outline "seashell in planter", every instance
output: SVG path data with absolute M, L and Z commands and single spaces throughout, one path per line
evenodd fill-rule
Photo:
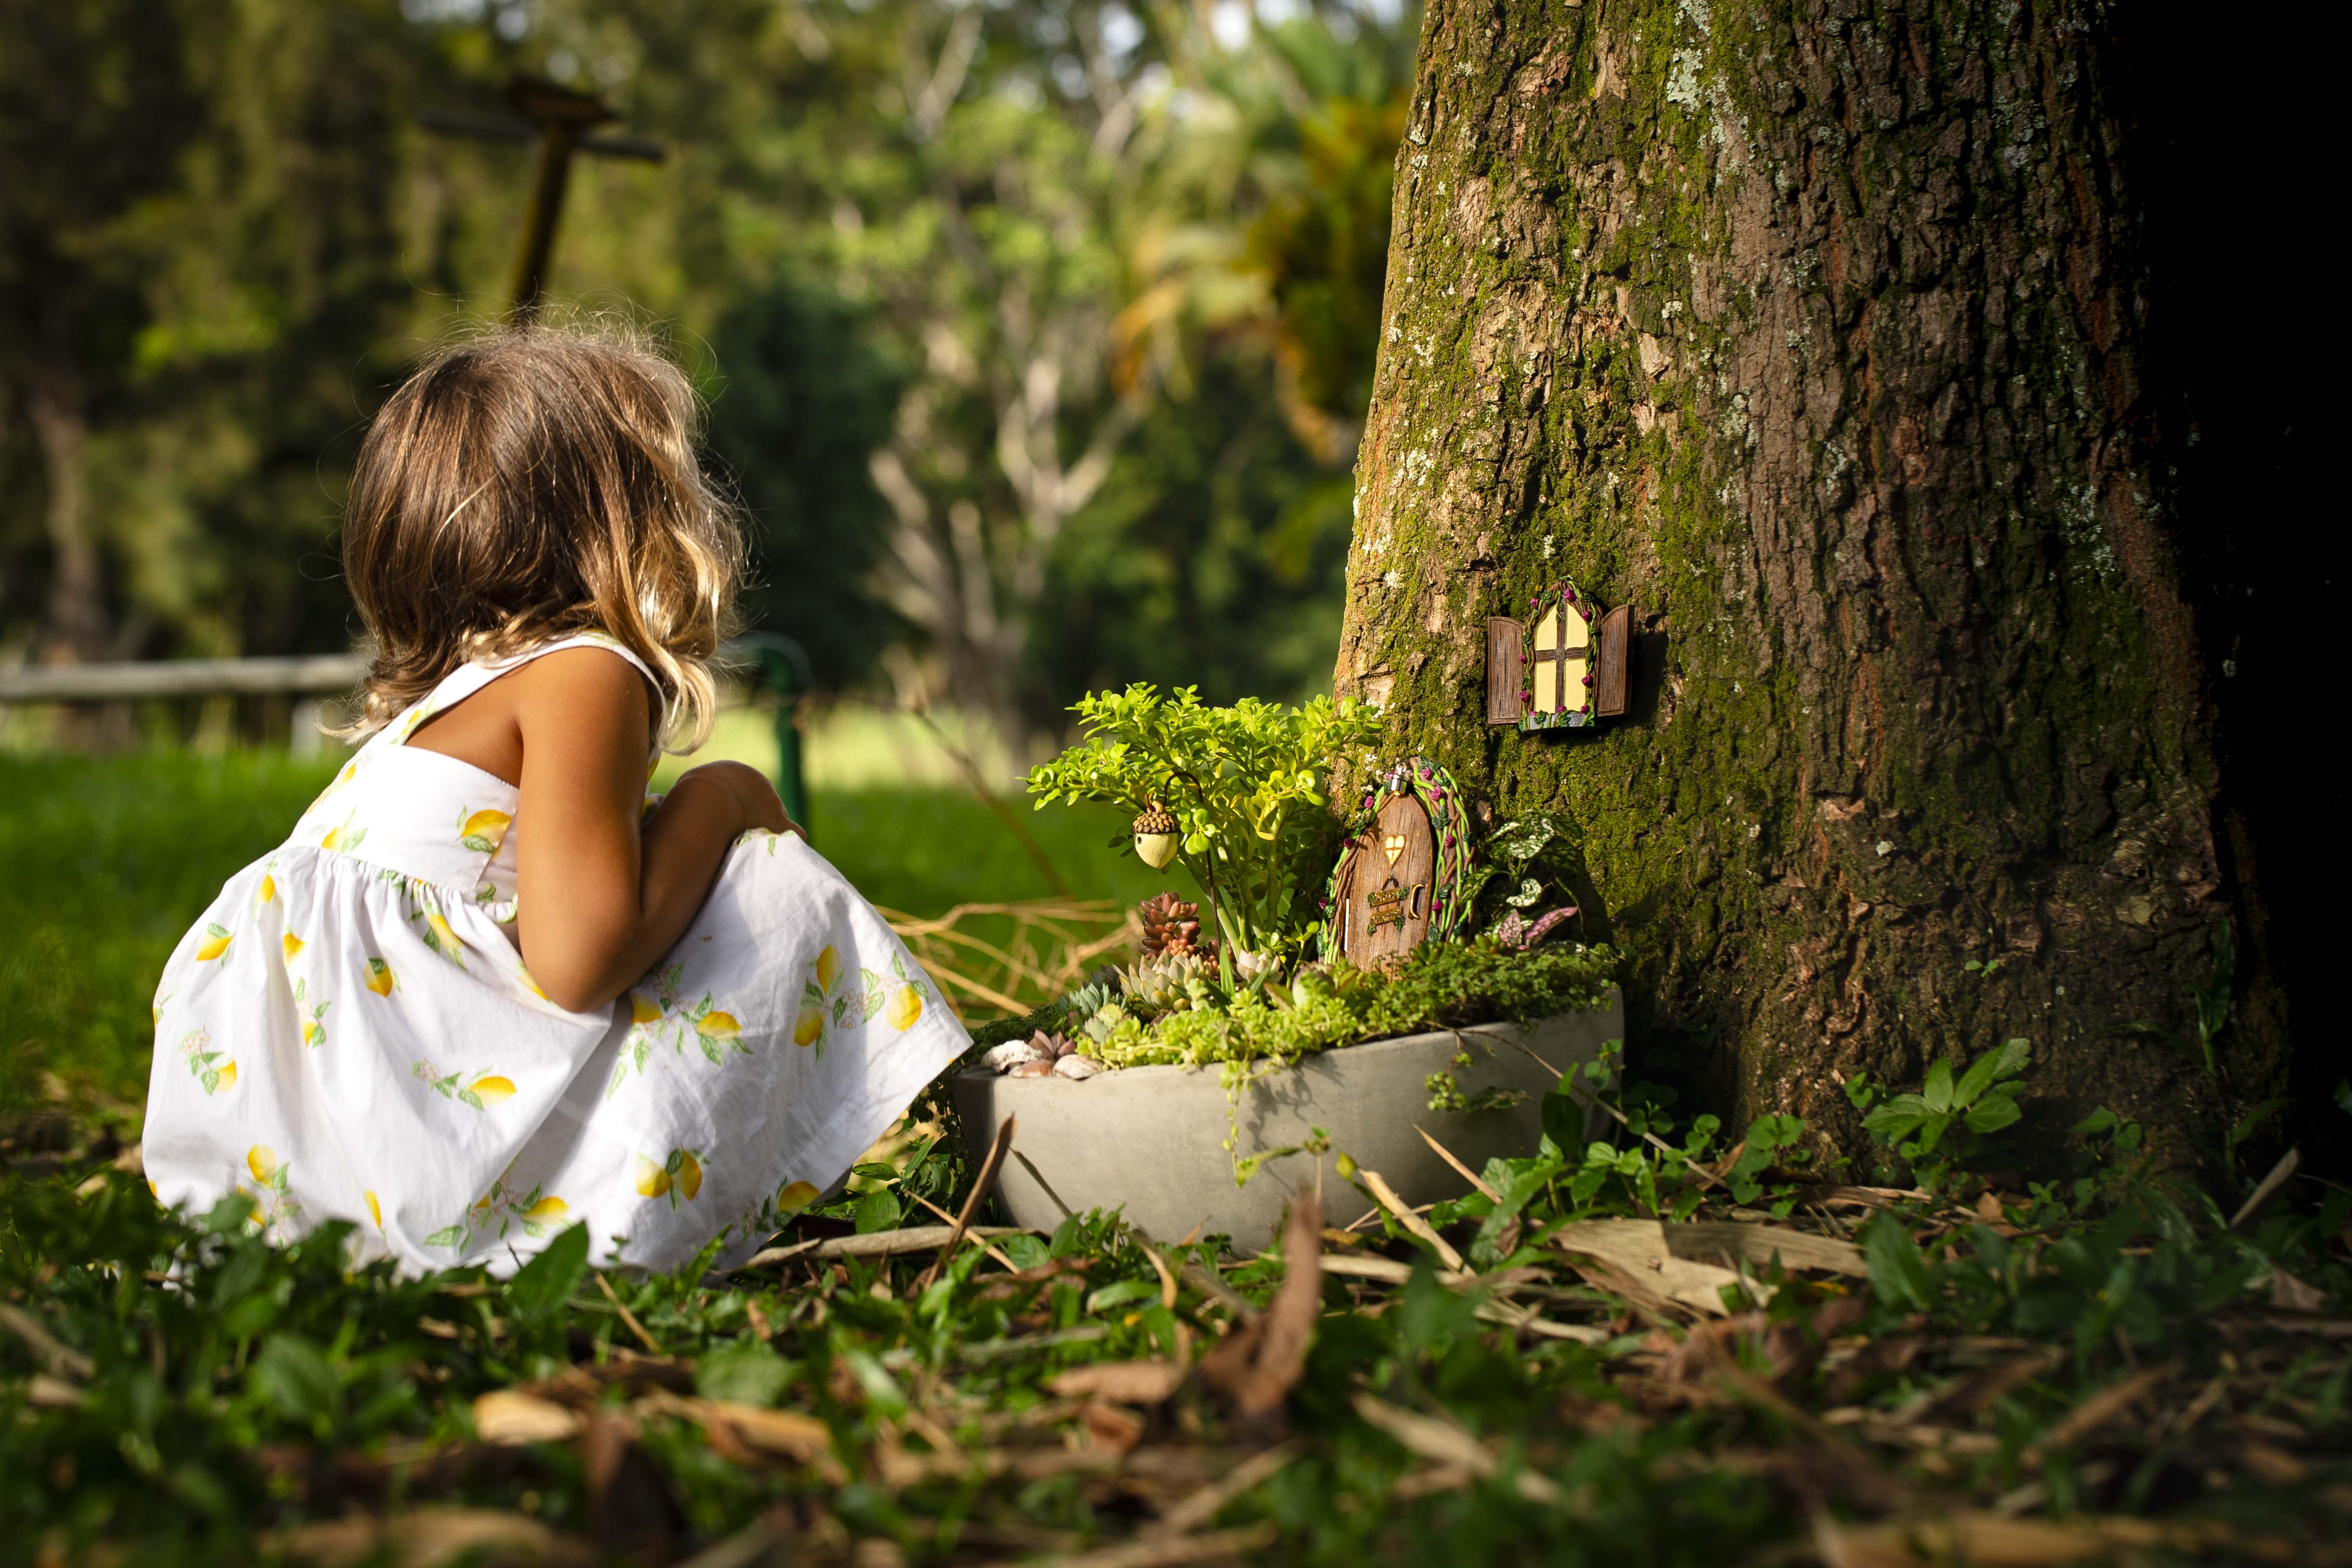
M 1247 1255 L 1269 1246 L 1293 1189 L 1321 1180 L 1328 1217 L 1343 1226 L 1357 1215 L 1337 1212 L 1357 1202 L 1335 1169 L 1339 1152 L 1381 1174 L 1412 1205 L 1461 1195 L 1469 1184 L 1441 1160 L 1415 1129 L 1424 1129 L 1475 1172 L 1492 1157 L 1528 1157 L 1540 1144 L 1540 1098 L 1557 1088 L 1557 1077 L 1597 1059 L 1602 1043 L 1623 1037 L 1622 994 L 1612 987 L 1604 1008 L 1547 1018 L 1531 1026 L 1499 1024 L 1398 1037 L 1328 1051 L 1262 1075 L 1244 1090 L 1236 1115 L 1216 1071 L 1171 1067 L 1129 1068 L 1076 1083 L 1025 1066 L 1006 1078 L 982 1069 L 958 1074 L 952 1090 L 971 1158 L 981 1159 L 1006 1115 L 1018 1115 L 1016 1139 L 997 1179 L 996 1194 L 1015 1224 L 1051 1231 L 1068 1212 L 1118 1208 L 1150 1237 L 1167 1241 L 1221 1233 Z M 1449 1068 L 1470 1100 L 1491 1089 L 1525 1096 L 1505 1108 L 1464 1111 L 1430 1111 L 1428 1078 Z M 1270 1158 L 1246 1185 L 1235 1185 L 1233 1161 L 1306 1142 L 1318 1126 L 1329 1133 L 1329 1152 Z M 1583 1137 L 1601 1136 L 1603 1113 L 1587 1110 Z M 1454 1067 L 1454 1056 L 1467 1050 L 1472 1065 Z M 1238 1141 L 1231 1155 L 1223 1146 L 1230 1129 Z
M 1025 1041 L 1013 1041 L 998 1046 L 988 1051 L 982 1058 L 982 1065 L 993 1071 L 1004 1072 L 1025 1063 L 1048 1058 L 1046 1054 Z

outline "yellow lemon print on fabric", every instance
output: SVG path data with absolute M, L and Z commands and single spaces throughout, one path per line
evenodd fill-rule
M 528 1221 L 543 1222 L 557 1218 L 568 1213 L 568 1204 L 561 1197 L 551 1195 L 539 1200 L 524 1212 L 523 1217 Z
M 396 979 L 389 964 L 380 957 L 371 956 L 366 963 L 366 988 L 379 996 L 388 997 L 396 985 Z
M 519 965 L 516 971 L 517 977 L 523 985 L 527 989 L 542 1002 L 551 1001 L 530 973 L 527 968 Z
M 516 1091 L 516 1086 L 506 1077 L 495 1075 L 487 1075 L 475 1080 L 467 1087 L 485 1108 L 500 1103 L 512 1097 Z
M 155 1182 L 151 1179 L 147 1183 L 152 1196 L 160 1204 L 160 1190 Z
M 894 1030 L 903 1032 L 913 1026 L 922 1016 L 925 1003 L 924 992 L 911 983 L 898 987 L 891 995 L 886 1014 L 886 1020 Z
M 733 1039 L 740 1034 L 740 1028 L 737 1018 L 724 1012 L 711 1011 L 696 1021 L 695 1026 L 698 1033 L 708 1038 L 721 1040 Z
M 658 1003 L 638 992 L 631 992 L 630 996 L 633 1024 L 642 1026 L 658 1021 L 662 1016 Z
M 383 1227 L 377 1194 L 372 1190 L 366 1190 L 363 1194 L 373 1220 L 380 1230 Z
M 257 893 L 257 907 L 273 901 L 276 897 L 276 889 L 273 877 L 266 874 L 259 885 Z
M 636 1156 L 635 1190 L 643 1196 L 650 1198 L 662 1196 L 671 1189 L 672 1177 L 663 1164 L 643 1154 Z
M 793 1037 L 795 1045 L 805 1047 L 816 1044 L 822 1037 L 825 1023 L 824 1009 L 821 1004 L 810 1003 L 803 1006 L 797 1016 Z
M 268 1183 L 278 1168 L 278 1159 L 274 1151 L 266 1145 L 257 1143 L 249 1148 L 246 1162 L 247 1168 L 257 1182 Z
M 776 1204 L 780 1215 L 795 1214 L 808 1206 L 819 1196 L 819 1189 L 811 1183 L 802 1180 L 795 1180 L 786 1184 L 779 1189 Z
M 218 958 L 231 943 L 232 934 L 229 931 L 216 924 L 208 923 L 205 928 L 207 939 L 200 944 L 196 955 L 198 962 L 208 962 Z
M 676 1188 L 687 1200 L 691 1201 L 698 1197 L 702 1183 L 702 1169 L 694 1153 L 689 1151 L 682 1151 L 677 1153 L 678 1166 L 676 1178 Z
M 463 957 L 466 948 L 443 914 L 436 910 L 428 910 L 423 915 L 425 931 L 424 935 L 426 945 L 441 956 L 463 969 Z
M 290 963 L 308 945 L 305 942 L 289 931 L 281 938 L 281 945 L 285 960 Z
M 228 1060 L 219 1065 L 215 1070 L 217 1075 L 216 1083 L 212 1092 L 218 1093 L 233 1089 L 237 1080 L 238 1070 L 235 1060 Z
M 295 1005 L 301 1026 L 300 1032 L 305 1046 L 315 1047 L 325 1045 L 327 1038 L 323 1019 L 332 1002 L 328 999 L 312 1000 L 308 992 L 308 978 L 297 978 L 291 998 Z
M 829 943 L 821 952 L 814 963 L 814 970 L 818 989 L 828 994 L 832 992 L 842 970 L 842 962 L 835 948 Z
M 467 848 L 487 854 L 496 854 L 513 820 L 509 815 L 494 810 L 480 810 L 465 816 L 459 826 L 459 842 Z

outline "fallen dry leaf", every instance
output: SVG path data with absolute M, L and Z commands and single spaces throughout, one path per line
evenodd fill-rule
M 2219 1524 L 2169 1524 L 2120 1518 L 2087 1518 L 2063 1521 L 2011 1518 L 1987 1511 L 1965 1511 L 1933 1519 L 1901 1521 L 1868 1525 L 1840 1525 L 1823 1513 L 1815 1520 L 1815 1547 L 1829 1568 L 1922 1568 L 1961 1562 L 1979 1568 L 2051 1568 L 2109 1556 L 2118 1547 L 2164 1546 L 2180 1553 L 2209 1550 L 2231 1541 L 2231 1532 Z
M 2315 1313 L 2325 1310 L 2328 1299 L 2324 1291 L 2273 1264 L 2271 1270 L 2271 1287 L 2270 1306 L 2276 1310 Z
M 1049 1391 L 1062 1397 L 1076 1398 L 1097 1397 L 1126 1405 L 1147 1405 L 1163 1403 L 1181 1384 L 1188 1369 L 1173 1361 L 1155 1360 L 1097 1363 L 1076 1367 L 1055 1375 L 1046 1384 Z
M 1662 1233 L 1668 1251 L 1676 1258 L 1704 1261 L 1725 1256 L 1761 1267 L 1777 1260 L 1788 1268 L 1825 1271 L 1858 1279 L 1868 1278 L 1868 1267 L 1861 1249 L 1852 1243 L 1789 1227 L 1749 1223 L 1702 1221 L 1670 1225 L 1649 1221 L 1590 1222 L 1654 1227 Z
M 1712 1317 L 1728 1315 L 1720 1294 L 1723 1287 L 1739 1283 L 1739 1276 L 1732 1269 L 1677 1256 L 1668 1239 L 1665 1226 L 1655 1221 L 1606 1220 L 1569 1224 L 1552 1234 L 1550 1244 L 1572 1255 L 1597 1258 L 1647 1289 L 1644 1293 Z M 1623 1292 L 1638 1305 L 1649 1305 L 1630 1292 Z
M 359 1514 L 273 1532 L 263 1539 L 264 1553 L 332 1568 L 344 1563 L 386 1563 L 401 1568 L 432 1568 L 462 1558 L 474 1563 L 585 1563 L 593 1560 L 589 1550 L 522 1515 L 484 1510 L 427 1508 L 385 1517 Z
M 656 1392 L 630 1405 L 632 1415 L 667 1415 L 709 1426 L 723 1423 L 731 1436 L 750 1447 L 807 1464 L 821 1462 L 832 1453 L 832 1431 L 823 1421 L 809 1415 L 730 1401 L 682 1397 Z
M 1091 1441 L 1097 1447 L 1122 1454 L 1132 1448 L 1140 1441 L 1145 1430 L 1144 1420 L 1134 1412 L 1119 1405 L 1096 1399 L 1084 1402 L 1076 1413 Z
M 1294 1197 L 1284 1237 L 1285 1276 L 1275 1300 L 1265 1312 L 1252 1321 L 1239 1323 L 1198 1365 L 1202 1383 L 1223 1396 L 1244 1420 L 1276 1416 L 1302 1373 L 1321 1304 L 1320 1231 L 1322 1221 L 1320 1203 L 1311 1191 L 1302 1191 Z
M 570 1440 L 583 1429 L 585 1419 L 575 1411 L 544 1398 L 512 1390 L 499 1390 L 481 1394 L 473 1403 L 473 1417 L 478 1436 L 485 1443 L 511 1446 Z

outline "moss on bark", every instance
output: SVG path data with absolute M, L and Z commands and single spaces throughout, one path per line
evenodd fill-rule
M 2221 1083 L 2203 1072 L 2191 1000 L 2232 897 L 2213 837 L 2220 787 L 2193 626 L 2178 582 L 2158 430 L 2139 382 L 2140 289 L 2126 144 L 2104 100 L 2095 7 L 1741 0 L 1433 0 L 1398 175 L 1382 347 L 1360 460 L 1338 689 L 1384 700 L 1397 744 L 1437 756 L 1498 816 L 1550 806 L 1580 821 L 1595 905 L 1590 931 L 1634 954 L 1635 1054 L 1669 1047 L 1731 1115 L 1794 1110 L 1850 1152 L 1860 1138 L 1838 1084 L 1858 1071 L 1898 1081 L 2015 1035 L 2033 1040 L 2045 1116 L 2106 1105 L 2187 1139 L 2283 1079 L 2279 1010 L 2234 1031 Z M 1483 724 L 1483 623 L 1561 575 L 1638 613 L 1633 712 L 1591 734 L 1525 735 Z

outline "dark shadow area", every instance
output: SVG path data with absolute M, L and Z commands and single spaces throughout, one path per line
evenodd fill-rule
M 1633 637 L 1627 712 L 1622 722 L 1648 726 L 1655 724 L 1662 696 L 1670 647 L 1670 634 L 1662 626 L 1640 631 Z
M 2155 479 L 2172 522 L 2200 638 L 2203 679 L 2216 699 L 2224 806 L 2212 827 L 2239 919 L 2231 1023 L 2219 1047 L 2223 1063 L 2254 1055 L 2247 1037 L 2258 1029 L 2292 1041 L 2284 1112 L 2246 1146 L 2258 1163 L 2298 1142 L 2308 1170 L 2339 1178 L 2352 1173 L 2352 1122 L 2334 1101 L 2348 1061 L 2325 1033 L 2345 870 L 2345 837 L 2314 763 L 2335 727 L 2315 698 L 2334 660 L 2338 598 L 2348 577 L 2341 500 L 2322 489 L 2318 469 L 2334 396 L 2321 384 L 2337 353 L 2293 316 L 2294 299 L 2276 285 L 2325 250 L 2320 150 L 2330 146 L 2317 94 L 2268 95 L 2245 135 L 2223 128 L 2209 44 L 2160 7 L 2110 12 L 2105 74 L 2126 128 L 2123 178 L 2127 206 L 2140 210 L 2147 279 L 2141 420 L 2160 458 Z M 2232 1084 L 2242 1100 L 2270 1091 L 2255 1084 Z

